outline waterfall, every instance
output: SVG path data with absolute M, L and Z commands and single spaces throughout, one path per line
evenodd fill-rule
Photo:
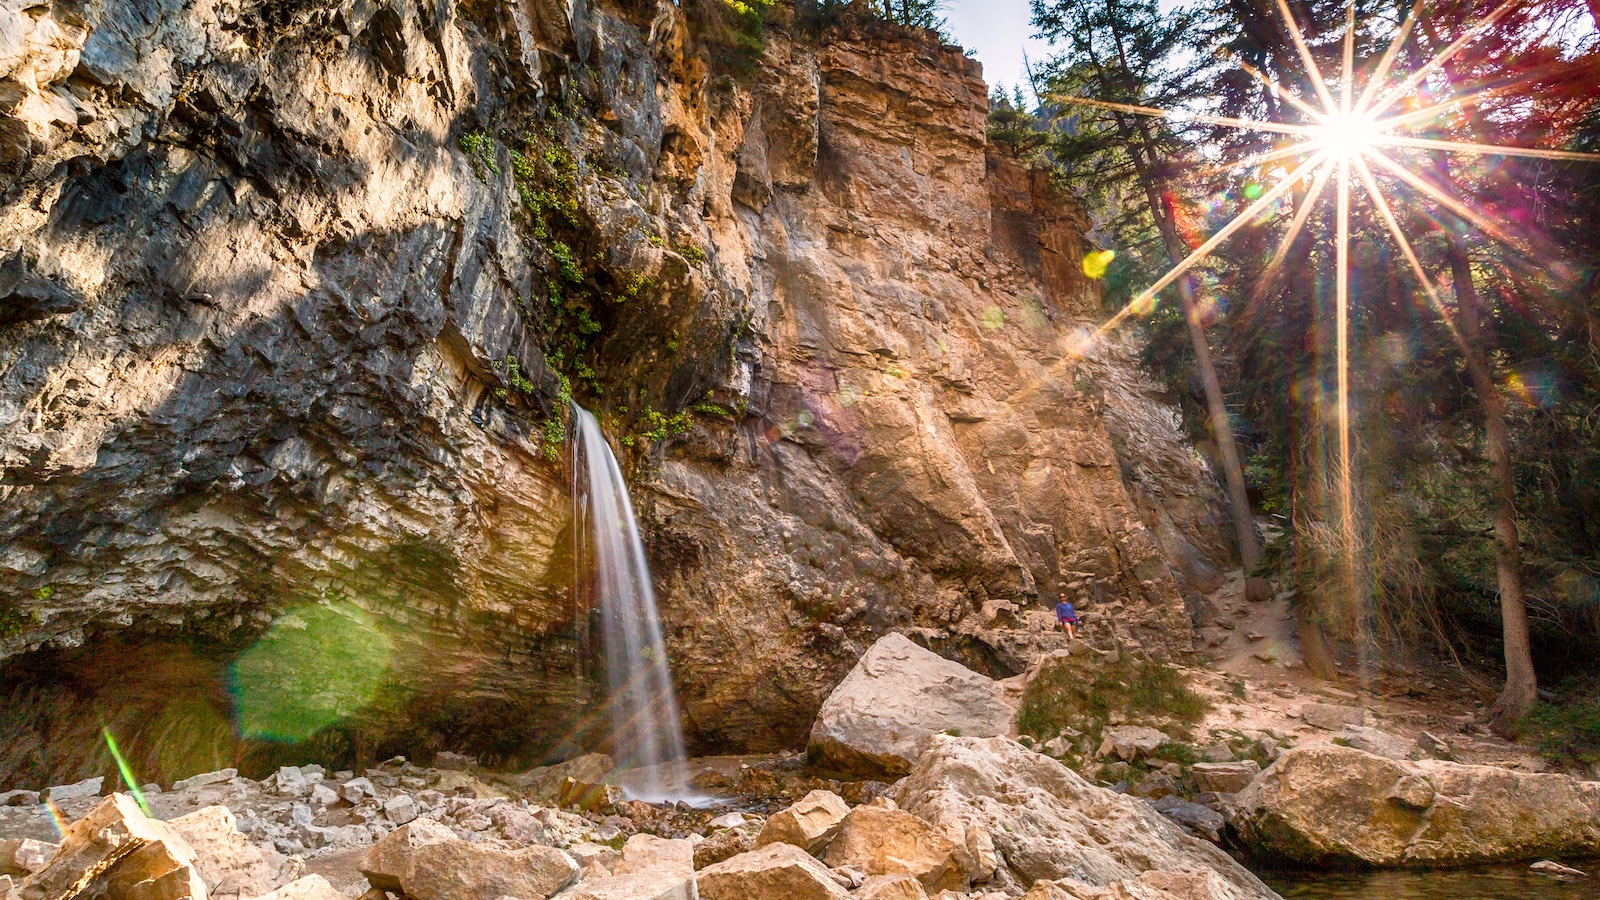
M 618 463 L 593 414 L 573 404 L 575 441 L 573 451 L 578 543 L 589 542 L 579 555 L 592 577 L 591 586 L 601 611 L 612 753 L 620 768 L 641 767 L 645 778 L 637 798 L 653 802 L 668 798 L 661 778 L 666 764 L 683 762 L 685 754 L 678 712 L 668 667 L 651 578 L 628 492 Z

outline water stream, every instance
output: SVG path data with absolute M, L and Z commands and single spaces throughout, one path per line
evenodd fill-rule
M 1593 861 L 1566 861 L 1591 875 L 1586 879 L 1562 880 L 1530 872 L 1526 864 L 1447 871 L 1301 872 L 1265 871 L 1256 873 L 1287 900 L 1591 900 L 1600 894 Z
M 580 551 L 580 586 L 586 581 L 601 614 L 612 752 L 619 768 L 639 770 L 627 793 L 634 799 L 659 802 L 683 798 L 660 774 L 686 758 L 676 702 L 668 668 L 652 582 L 622 471 L 593 414 L 574 404 L 574 477 Z

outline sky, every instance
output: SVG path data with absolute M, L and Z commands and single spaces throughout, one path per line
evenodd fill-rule
M 1048 45 L 1042 40 L 1032 38 L 1033 29 L 1029 23 L 1029 0 L 949 0 L 942 10 L 950 34 L 961 46 L 976 50 L 976 56 L 983 64 L 985 81 L 992 87 L 998 83 L 1006 84 L 1008 90 L 1019 83 L 1025 85 L 1024 50 L 1030 60 L 1041 61 L 1049 55 Z

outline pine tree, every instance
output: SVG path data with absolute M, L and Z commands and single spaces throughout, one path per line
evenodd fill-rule
M 1120 111 L 1072 105 L 1070 98 L 1077 95 L 1115 103 L 1175 108 L 1201 94 L 1192 69 L 1185 70 L 1179 56 L 1195 18 L 1185 11 L 1162 12 L 1153 0 L 1031 0 L 1033 24 L 1044 37 L 1064 47 L 1064 52 L 1046 64 L 1047 99 L 1072 112 L 1052 148 L 1073 178 L 1091 175 L 1098 193 L 1117 196 L 1124 204 L 1135 195 L 1143 198 L 1143 213 L 1155 230 L 1154 241 L 1171 265 L 1179 264 L 1190 252 L 1179 229 L 1185 163 L 1193 157 L 1189 145 L 1169 125 Z M 1248 575 L 1259 563 L 1260 552 L 1236 441 L 1205 330 L 1205 316 L 1190 279 L 1179 279 L 1177 292 L 1206 403 L 1208 422 L 1225 479 L 1241 562 Z

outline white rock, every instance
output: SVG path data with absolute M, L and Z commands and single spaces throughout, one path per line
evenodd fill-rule
M 1169 736 L 1157 729 L 1145 726 L 1124 726 L 1105 730 L 1102 742 L 1096 753 L 1097 758 L 1111 757 L 1133 762 L 1151 755 L 1161 746 L 1170 741 Z
M 776 843 L 734 857 L 701 870 L 698 874 L 698 890 L 703 900 L 845 900 L 850 896 L 836 881 L 828 869 L 800 848 L 785 843 Z
M 921 647 L 894 632 L 877 641 L 822 705 L 809 736 L 808 753 L 821 766 L 866 777 L 892 778 L 909 772 L 922 741 L 932 734 L 947 733 L 984 737 L 1009 733 L 1013 712 L 999 683 Z
M 1025 886 L 1035 881 L 1073 877 L 1103 885 L 1157 871 L 1213 876 L 1227 889 L 1217 900 L 1276 900 L 1276 895 L 1262 882 L 1219 849 L 1188 834 L 1143 801 L 1092 785 L 1058 762 L 1004 738 L 983 739 L 940 737 L 932 739 L 915 769 L 894 791 L 901 807 L 944 831 L 947 823 L 981 825 L 988 832 L 997 864 L 996 883 L 1006 879 Z
M 396 825 L 404 825 L 416 819 L 418 814 L 415 801 L 409 794 L 397 794 L 385 801 L 383 806 L 385 817 L 392 823 Z
M 322 875 L 310 875 L 294 881 L 268 894 L 261 896 L 256 900 L 350 900 L 346 896 L 337 890 Z
M 44 798 L 46 802 L 57 802 L 99 796 L 102 790 L 104 777 L 96 777 L 65 785 L 52 786 L 46 790 Z
M 813 790 L 798 802 L 769 817 L 752 845 L 752 849 L 758 849 L 773 843 L 785 843 L 799 847 L 811 853 L 819 853 L 837 830 L 838 826 L 850 812 L 849 806 L 835 793 L 825 790 Z
M 334 805 L 340 801 L 340 797 L 337 791 L 325 784 L 318 784 L 312 787 L 310 798 L 311 804 L 316 807 L 326 807 Z
M 232 780 L 238 773 L 236 768 L 228 768 L 200 774 L 175 782 L 171 790 L 179 791 L 211 785 Z

